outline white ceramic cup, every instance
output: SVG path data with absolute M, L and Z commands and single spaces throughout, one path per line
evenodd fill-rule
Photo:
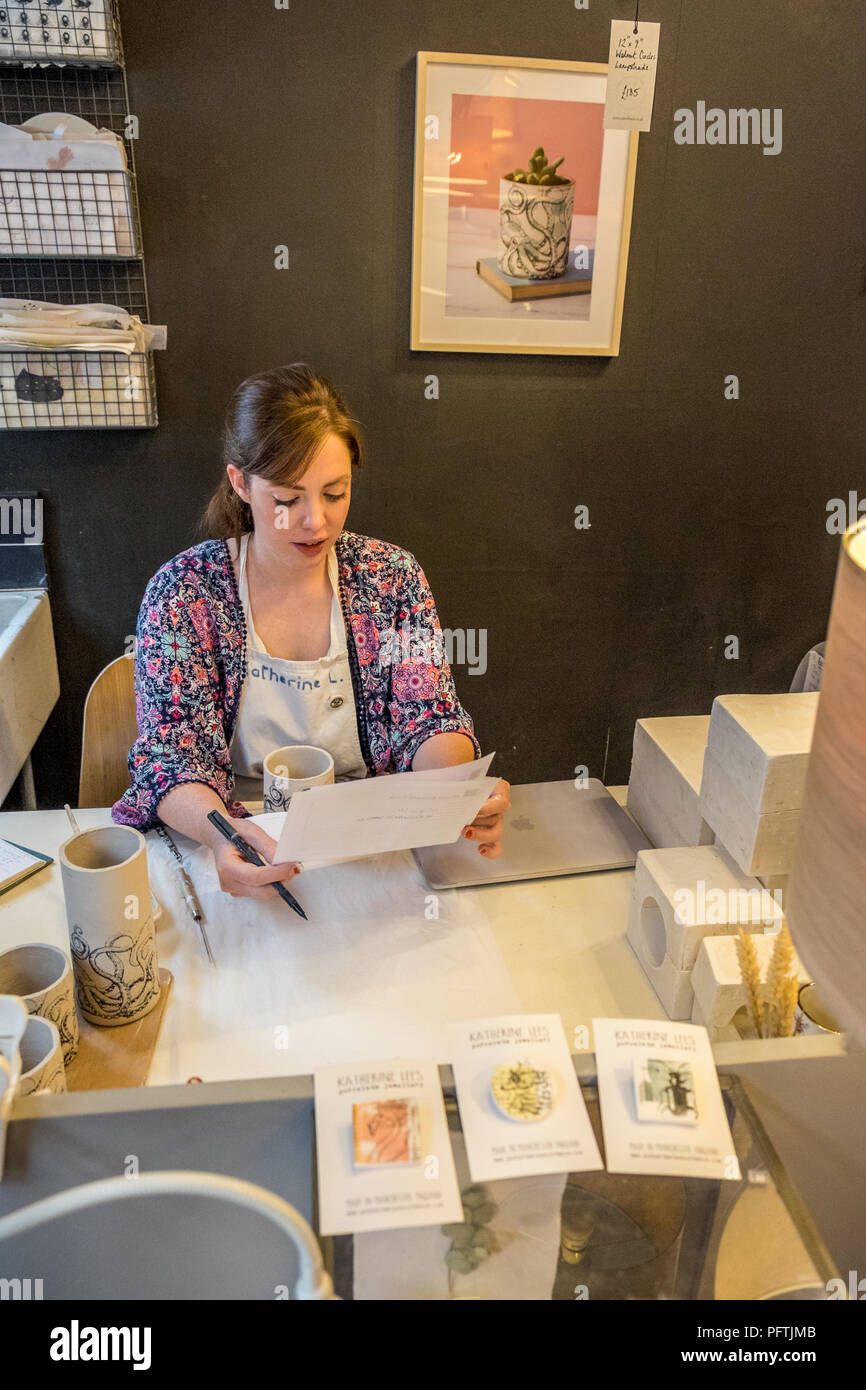
M 66 953 L 56 946 L 44 943 L 32 943 L 0 952 L 0 994 L 14 994 L 22 999 L 29 1013 L 48 1019 L 57 1027 L 61 1041 L 64 1065 L 68 1065 L 77 1055 L 79 1043 L 79 1028 L 75 1003 L 72 967 Z
M 66 1091 L 67 1087 L 60 1036 L 57 1028 L 51 1021 L 36 1014 L 30 1014 L 19 1047 L 21 1063 L 21 1072 L 18 1085 L 18 1093 L 26 1096 L 45 1090 L 53 1092 Z
M 78 1005 L 82 1018 L 101 1026 L 121 1026 L 144 1017 L 157 1004 L 160 993 L 155 933 L 144 836 L 132 827 L 114 825 L 81 832 L 60 845 L 59 853 Z
M 314 786 L 334 783 L 334 759 L 327 750 L 307 745 L 283 746 L 272 751 L 263 759 L 263 798 L 265 811 L 286 810 L 294 793 Z
M 840 1034 L 844 1032 L 843 1026 L 823 1003 L 814 984 L 809 983 L 802 986 L 799 992 L 797 1008 L 795 1012 L 794 1034 Z

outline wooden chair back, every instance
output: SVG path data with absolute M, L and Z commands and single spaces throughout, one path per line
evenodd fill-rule
M 102 670 L 93 682 L 85 700 L 78 804 L 81 808 L 110 806 L 123 794 L 130 784 L 127 762 L 128 753 L 138 736 L 134 684 L 134 657 L 130 654 L 115 659 Z

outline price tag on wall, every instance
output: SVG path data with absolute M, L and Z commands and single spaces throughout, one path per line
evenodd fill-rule
M 657 64 L 660 24 L 614 19 L 611 24 L 611 35 L 604 119 L 604 129 L 650 130 Z

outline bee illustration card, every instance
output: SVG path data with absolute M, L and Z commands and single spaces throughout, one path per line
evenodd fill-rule
M 586 1107 L 576 1076 L 559 1014 L 504 1016 L 472 1020 L 450 1025 L 451 1057 L 472 1182 L 504 1178 L 597 1169 L 603 1165 Z

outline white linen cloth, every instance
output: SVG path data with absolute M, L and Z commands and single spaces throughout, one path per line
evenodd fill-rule
M 144 352 L 161 345 L 166 330 L 162 326 L 143 324 L 140 318 L 116 306 L 101 304 L 66 305 L 27 299 L 0 298 L 0 346 L 51 350 L 67 348 L 130 354 Z
M 152 832 L 146 836 L 151 886 L 164 910 L 157 924 L 157 954 L 174 973 L 174 987 L 149 1079 L 151 1085 L 181 1082 L 198 1075 L 203 1081 L 275 1075 L 310 1074 L 317 1066 L 389 1056 L 430 1056 L 448 1062 L 447 1023 L 480 1016 L 521 1012 L 521 1003 L 489 925 L 473 920 L 457 889 L 432 895 L 408 851 L 304 870 L 290 886 L 309 918 L 305 922 L 274 894 L 273 901 L 233 898 L 220 890 L 211 851 L 172 830 L 201 905 L 216 967 L 209 965 L 197 927 L 183 904 L 176 864 L 166 844 Z
M 291 661 L 270 656 L 254 627 L 250 603 L 246 564 L 249 532 L 241 537 L 239 557 L 239 591 L 243 606 L 247 633 L 247 668 L 236 725 L 228 748 L 235 777 L 235 796 L 241 800 L 262 798 L 263 757 L 276 748 L 291 745 L 309 745 L 327 750 L 334 759 L 335 780 L 366 777 L 367 772 L 360 746 L 344 619 L 338 595 L 337 560 L 332 546 L 326 559 L 332 590 L 329 651 L 315 660 Z

